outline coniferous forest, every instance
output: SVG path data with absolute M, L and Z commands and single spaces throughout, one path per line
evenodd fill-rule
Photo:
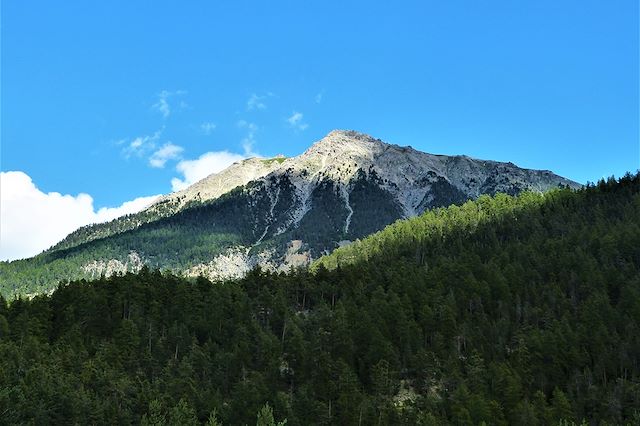
M 279 275 L 256 270 L 239 281 L 211 282 L 203 278 L 188 280 L 168 273 L 144 269 L 139 273 L 62 284 L 50 295 L 0 301 L 0 424 L 232 424 L 337 424 L 499 425 L 640 424 L 640 174 L 600 182 L 578 191 L 563 189 L 544 194 L 524 193 L 515 197 L 502 194 L 431 211 L 417 218 L 397 222 L 382 231 L 322 258 L 310 269 Z

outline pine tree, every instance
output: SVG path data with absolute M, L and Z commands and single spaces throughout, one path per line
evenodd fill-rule
M 163 408 L 162 403 L 157 399 L 153 399 L 149 404 L 148 414 L 143 415 L 141 422 L 141 426 L 163 426 L 167 425 L 167 420 Z
M 285 420 L 276 423 L 274 419 L 273 411 L 270 405 L 267 402 L 260 410 L 257 415 L 257 426 L 285 426 L 287 421 Z
M 185 399 L 180 399 L 178 403 L 174 406 L 170 412 L 169 417 L 169 424 L 174 425 L 195 426 L 199 425 L 195 412 L 188 403 Z

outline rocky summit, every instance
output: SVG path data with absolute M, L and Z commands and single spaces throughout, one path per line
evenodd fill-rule
M 256 266 L 274 270 L 282 270 L 305 265 L 322 254 L 379 230 L 399 219 L 419 215 L 428 209 L 462 203 L 485 194 L 492 195 L 498 193 L 516 194 L 526 190 L 542 192 L 561 186 L 579 188 L 579 184 L 547 171 L 524 169 L 512 164 L 460 156 L 435 155 L 388 143 L 359 132 L 334 130 L 297 157 L 252 158 L 241 161 L 182 190 L 163 197 L 142 212 L 117 219 L 112 222 L 84 227 L 73 233 L 51 249 L 33 259 L 16 262 L 5 267 L 6 271 L 27 269 L 32 265 L 50 265 L 41 281 L 44 289 L 52 287 L 57 280 L 84 277 L 89 278 L 138 269 L 145 265 L 153 268 L 168 269 L 190 276 L 203 275 L 213 278 L 239 277 Z M 4 273 L 0 279 L 6 280 L 12 273 Z

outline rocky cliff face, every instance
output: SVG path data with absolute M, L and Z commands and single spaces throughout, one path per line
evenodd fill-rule
M 512 164 L 456 156 L 434 155 L 387 143 L 358 132 L 335 130 L 297 157 L 266 159 L 253 158 L 236 163 L 220 173 L 214 174 L 181 191 L 167 195 L 144 211 L 106 224 L 82 229 L 69 236 L 51 251 L 72 249 L 73 253 L 83 252 L 83 245 L 108 239 L 108 252 L 117 253 L 124 263 L 132 251 L 136 252 L 138 266 L 142 263 L 155 267 L 177 269 L 188 275 L 204 274 L 214 278 L 240 276 L 254 266 L 279 270 L 304 265 L 324 253 L 381 229 L 396 220 L 417 215 L 428 209 L 458 203 L 486 194 L 501 192 L 515 194 L 524 190 L 545 191 L 562 185 L 577 188 L 578 184 L 547 171 L 523 169 Z M 94 275 L 110 270 L 104 266 L 115 259 L 93 259 L 82 266 L 86 274 Z M 187 258 L 180 250 L 170 253 L 166 247 L 177 246 L 186 233 L 197 236 Z

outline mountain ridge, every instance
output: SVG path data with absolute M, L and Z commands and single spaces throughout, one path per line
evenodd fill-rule
M 314 176 L 310 179 L 303 173 L 302 179 L 295 179 L 300 191 L 305 191 L 305 180 L 311 180 L 315 177 L 329 177 L 338 182 L 349 183 L 359 168 L 367 173 L 376 159 L 386 160 L 388 167 L 378 167 L 375 175 L 385 175 L 384 171 L 394 169 L 399 163 L 392 158 L 400 155 L 410 160 L 410 170 L 399 169 L 401 173 L 406 171 L 415 176 L 420 173 L 416 168 L 426 169 L 446 178 L 457 187 L 465 188 L 472 199 L 487 191 L 465 180 L 464 175 L 478 175 L 478 165 L 485 167 L 489 165 L 523 171 L 541 173 L 560 178 L 562 183 L 574 188 L 580 187 L 577 183 L 554 175 L 551 171 L 519 168 L 515 164 L 478 159 L 464 155 L 427 154 L 411 147 L 385 143 L 366 134 L 352 130 L 333 130 L 298 156 L 287 158 L 280 156 L 269 158 L 253 157 L 238 161 L 220 172 L 209 175 L 186 188 L 163 196 L 141 212 L 116 219 L 105 224 L 88 225 L 71 234 L 51 248 L 51 250 L 66 248 L 94 239 L 109 236 L 113 231 L 102 231 L 115 224 L 120 224 L 119 229 L 126 230 L 134 229 L 141 224 L 171 215 L 184 208 L 213 200 L 235 188 L 265 177 L 272 173 L 279 173 L 290 168 L 294 171 L 311 170 Z M 412 217 L 425 209 L 419 203 L 427 193 L 422 182 L 399 194 L 405 217 Z M 350 169 L 345 173 L 334 165 L 340 159 L 340 164 L 353 160 L 355 164 L 352 174 Z M 382 176 L 382 180 L 390 180 L 397 185 L 400 179 L 395 172 L 390 174 L 396 176 Z M 518 193 L 500 184 L 493 192 Z M 462 164 L 466 169 L 464 173 L 451 173 L 451 169 Z M 529 189 L 544 191 L 549 185 L 539 184 Z M 297 212 L 300 217 L 307 212 L 306 207 Z M 342 195 L 348 205 L 347 195 L 343 189 Z M 73 241 L 79 230 L 81 235 L 77 241 Z M 385 188 L 393 192 L 394 188 Z
M 23 274 L 21 265 L 48 265 L 49 270 L 41 272 L 44 288 L 61 279 L 90 277 L 137 270 L 144 265 L 164 269 L 169 268 L 189 276 L 205 275 L 211 278 L 239 277 L 256 266 L 272 270 L 283 270 L 308 265 L 310 261 L 340 246 L 378 231 L 399 219 L 413 217 L 433 208 L 459 204 L 484 194 L 491 195 L 502 192 L 513 195 L 527 190 L 541 192 L 561 186 L 577 188 L 581 185 L 549 172 L 520 168 L 512 164 L 460 156 L 435 155 L 384 142 L 362 133 L 336 129 L 296 157 L 254 158 L 243 160 L 218 173 L 210 175 L 184 190 L 169 194 L 140 213 L 123 217 L 108 223 L 79 229 L 52 248 L 35 258 L 7 267 Z

